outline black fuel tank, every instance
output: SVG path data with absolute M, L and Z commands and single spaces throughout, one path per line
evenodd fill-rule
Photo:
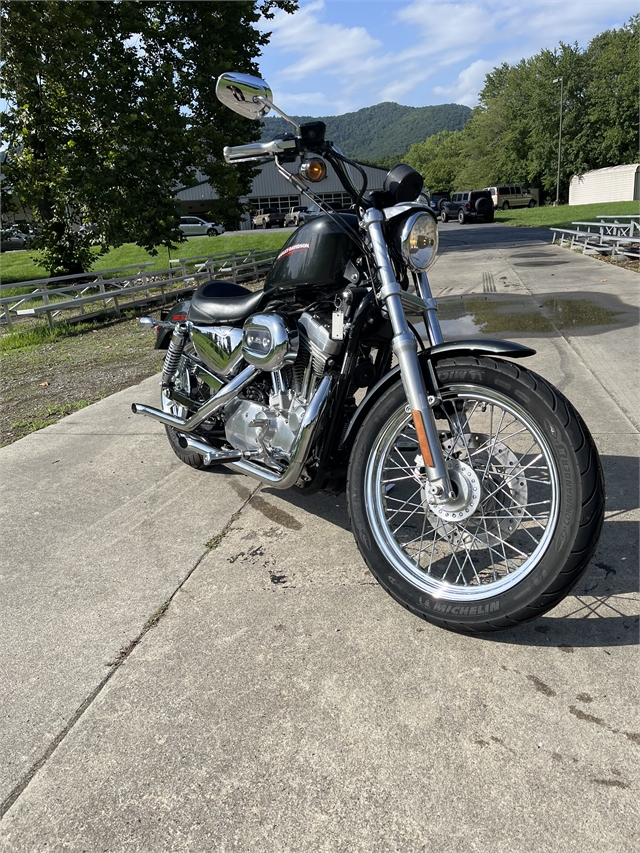
M 359 253 L 358 245 L 340 226 L 336 219 L 340 220 L 353 231 L 357 233 L 358 227 L 358 217 L 353 214 L 338 214 L 334 216 L 322 215 L 299 227 L 290 237 L 278 255 L 267 275 L 264 288 L 265 292 L 276 289 L 316 286 L 340 287 L 345 285 L 344 271 L 347 263 Z

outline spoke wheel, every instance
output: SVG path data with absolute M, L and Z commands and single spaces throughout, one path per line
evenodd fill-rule
M 509 628 L 543 614 L 564 598 L 585 571 L 597 545 L 604 514 L 604 484 L 598 454 L 588 430 L 569 402 L 541 377 L 514 364 L 491 358 L 461 357 L 440 362 L 436 369 L 442 401 L 434 410 L 436 428 L 452 486 L 452 495 L 439 500 L 432 494 L 402 383 L 395 384 L 373 402 L 352 448 L 347 483 L 347 495 L 352 528 L 359 550 L 376 579 L 396 600 L 413 613 L 440 626 L 469 634 Z
M 448 389 L 437 425 L 443 428 L 443 449 L 456 498 L 438 505 L 431 497 L 411 415 L 401 406 L 376 441 L 366 473 L 366 494 L 373 529 L 377 531 L 380 546 L 399 574 L 419 589 L 453 601 L 478 601 L 514 586 L 536 566 L 540 555 L 548 547 L 558 516 L 558 477 L 549 446 L 537 425 L 523 409 L 501 395 L 484 390 L 455 385 Z

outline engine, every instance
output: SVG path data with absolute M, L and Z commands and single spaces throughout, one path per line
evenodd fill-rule
M 245 389 L 243 396 L 232 401 L 224 409 L 226 439 L 235 448 L 262 453 L 264 457 L 278 464 L 287 464 L 297 442 L 304 414 L 330 359 L 340 354 L 344 341 L 332 339 L 330 317 L 317 314 L 303 313 L 296 322 L 290 318 L 274 314 L 255 315 L 246 322 L 243 331 L 242 353 L 245 360 L 266 371 L 257 382 Z

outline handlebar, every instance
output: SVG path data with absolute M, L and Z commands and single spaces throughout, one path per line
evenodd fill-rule
M 297 147 L 297 143 L 295 139 L 291 139 L 285 140 L 277 139 L 270 142 L 256 142 L 244 145 L 224 147 L 223 152 L 224 158 L 227 163 L 239 162 L 249 160 L 269 158 L 278 154 L 288 152 Z

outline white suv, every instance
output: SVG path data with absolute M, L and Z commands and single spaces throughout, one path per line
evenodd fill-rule
M 507 210 L 511 208 L 527 207 L 534 208 L 537 204 L 535 199 L 528 189 L 517 185 L 499 185 L 485 188 L 489 190 L 491 194 L 493 203 L 495 209 Z
M 205 220 L 195 216 L 183 216 L 180 220 L 179 229 L 187 236 L 214 236 L 222 234 L 225 231 L 223 226 Z

